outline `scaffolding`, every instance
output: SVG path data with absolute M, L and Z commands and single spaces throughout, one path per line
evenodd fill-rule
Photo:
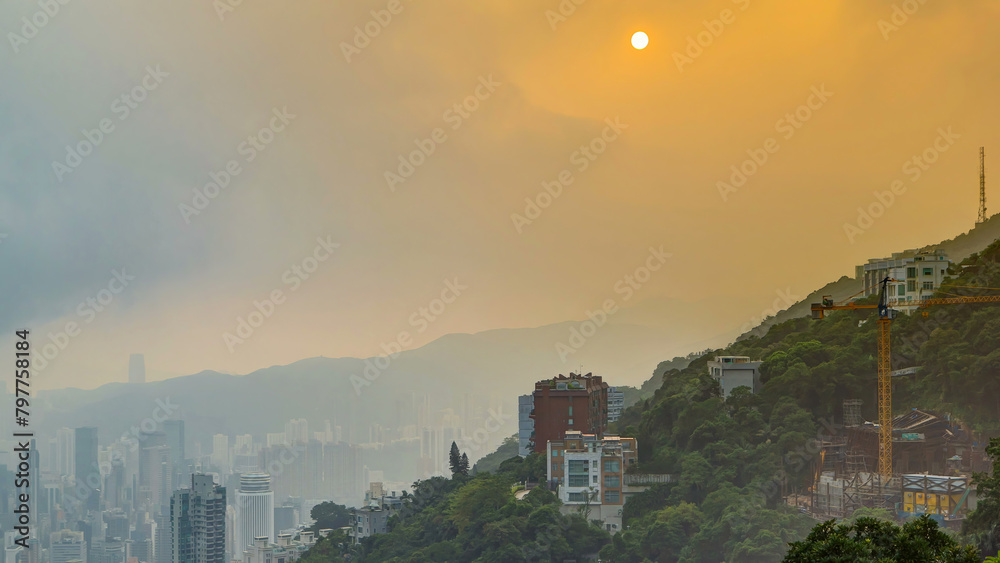
M 898 476 L 888 477 L 872 472 L 856 473 L 846 480 L 843 489 L 844 498 L 843 502 L 845 515 L 848 516 L 860 508 L 886 508 L 894 511 L 899 498 L 900 480 Z
M 843 403 L 844 426 L 849 428 L 861 426 L 864 422 L 861 412 L 861 406 L 864 402 L 859 399 L 846 399 Z

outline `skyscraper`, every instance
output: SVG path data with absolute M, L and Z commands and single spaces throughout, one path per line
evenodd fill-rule
M 74 470 L 77 494 L 80 495 L 81 511 L 98 510 L 100 503 L 101 477 L 98 462 L 98 442 L 97 427 L 82 427 L 75 429 L 74 452 L 75 463 Z
M 226 496 L 225 488 L 215 484 L 211 475 L 193 474 L 191 478 L 191 488 L 174 491 L 171 500 L 171 563 L 225 563 L 225 534 Z
M 253 544 L 255 537 L 267 536 L 269 543 L 275 543 L 274 520 L 274 494 L 270 487 L 270 475 L 266 473 L 248 473 L 241 476 L 240 488 L 236 495 L 236 504 L 234 550 L 232 557 L 236 559 L 242 559 L 242 551 Z
M 73 429 L 69 428 L 61 428 L 57 430 L 57 450 L 56 471 L 61 475 L 69 476 L 74 474 L 74 457 L 75 433 Z
M 230 469 L 229 446 L 229 436 L 224 434 L 217 434 L 213 436 L 213 450 L 211 456 L 211 462 L 220 472 L 227 473 Z
M 171 468 L 170 448 L 167 444 L 167 435 L 163 432 L 156 432 L 146 435 L 139 452 L 139 466 L 137 498 L 141 506 L 144 502 L 147 509 L 156 514 L 166 515 L 173 488 L 173 472 Z
M 167 420 L 163 422 L 163 430 L 166 435 L 166 443 L 169 449 L 169 454 L 172 476 L 172 482 L 178 484 L 187 482 L 189 475 L 185 474 L 185 441 L 184 420 Z
M 145 382 L 145 367 L 143 354 L 131 354 L 129 361 L 129 384 L 141 384 Z
M 68 563 L 72 561 L 87 562 L 87 545 L 85 541 L 83 532 L 64 530 L 52 533 L 50 537 L 50 559 L 51 563 Z

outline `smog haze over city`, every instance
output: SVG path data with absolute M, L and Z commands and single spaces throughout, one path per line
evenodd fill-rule
M 988 196 L 1000 140 L 1000 2 L 899 0 L 808 2 L 785 0 L 302 1 L 216 0 L 160 2 L 33 0 L 0 6 L 0 348 L 17 370 L 6 379 L 0 433 L 0 508 L 8 563 L 229 563 L 351 561 L 805 561 L 793 545 L 830 517 L 852 525 L 854 508 L 904 527 L 926 513 L 955 544 L 975 546 L 976 561 L 1000 550 L 1000 499 L 974 493 L 972 475 L 992 471 L 990 440 L 1000 433 L 999 308 L 996 199 Z M 942 498 L 916 509 L 906 479 L 919 472 L 941 477 Z M 868 487 L 858 503 L 817 501 L 820 487 Z M 447 520 L 438 538 L 414 531 Z M 686 530 L 669 546 L 662 526 Z

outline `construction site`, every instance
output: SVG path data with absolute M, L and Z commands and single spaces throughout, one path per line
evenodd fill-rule
M 860 508 L 886 509 L 899 520 L 926 514 L 944 527 L 959 528 L 967 513 L 975 510 L 977 501 L 972 475 L 992 470 L 985 437 L 976 435 L 966 425 L 947 414 L 915 409 L 894 416 L 892 405 L 892 379 L 916 374 L 922 368 L 913 366 L 893 371 L 891 357 L 891 326 L 899 312 L 928 316 L 927 308 L 944 305 L 1000 302 L 1000 294 L 937 296 L 944 286 L 953 292 L 962 286 L 939 285 L 938 279 L 920 282 L 929 290 L 928 294 L 906 295 L 918 283 L 920 275 L 944 276 L 947 270 L 936 265 L 945 259 L 938 251 L 915 255 L 910 262 L 895 259 L 874 260 L 858 271 L 865 283 L 860 297 L 878 294 L 878 304 L 860 303 L 852 297 L 838 304 L 827 296 L 811 305 L 812 317 L 820 321 L 828 311 L 877 309 L 877 422 L 865 421 L 862 415 L 863 400 L 857 399 L 844 400 L 842 408 L 842 423 L 835 434 L 823 437 L 810 494 L 803 507 L 819 519 L 847 518 Z M 985 177 L 985 154 L 981 147 L 978 224 L 986 220 Z M 995 288 L 965 287 L 978 290 Z
M 878 424 L 864 421 L 861 415 L 862 400 L 848 400 L 843 403 L 843 424 L 838 435 L 825 437 L 817 464 L 815 477 L 807 507 L 814 516 L 821 519 L 850 517 L 858 508 L 880 508 L 889 510 L 900 520 L 925 514 L 947 527 L 958 528 L 967 513 L 976 508 L 975 487 L 970 484 L 973 473 L 990 471 L 990 461 L 985 452 L 986 444 L 978 439 L 965 425 L 944 415 L 914 409 L 907 413 L 895 416 L 892 421 L 892 473 L 885 475 L 879 471 L 880 429 Z

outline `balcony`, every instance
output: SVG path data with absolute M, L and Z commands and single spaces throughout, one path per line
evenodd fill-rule
M 627 486 L 642 486 L 673 482 L 676 478 L 676 475 L 666 474 L 634 474 L 626 473 L 623 477 L 623 484 Z

